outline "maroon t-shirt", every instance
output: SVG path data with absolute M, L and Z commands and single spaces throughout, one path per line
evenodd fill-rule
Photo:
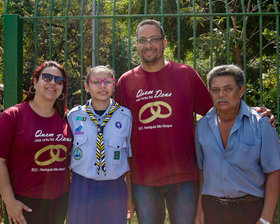
M 210 94 L 202 80 L 194 69 L 186 65 L 173 62 L 169 62 L 162 70 L 152 73 L 145 71 L 139 66 L 122 75 L 118 82 L 115 99 L 122 105 L 129 108 L 133 115 L 133 125 L 131 142 L 132 146 L 132 154 L 131 170 L 132 182 L 138 184 L 152 186 L 157 186 L 170 184 L 185 181 L 197 180 L 198 176 L 198 172 L 195 153 L 194 132 L 194 125 L 193 112 L 203 115 L 205 115 L 212 105 Z
M 47 199 L 57 198 L 67 192 L 69 187 L 69 180 L 67 162 L 67 156 L 72 144 L 72 133 L 66 119 L 63 121 L 57 112 L 52 117 L 46 118 L 40 116 L 32 110 L 28 102 L 26 102 L 9 108 L 0 115 L 0 157 L 7 159 L 7 164 L 11 183 L 15 194 L 34 198 Z

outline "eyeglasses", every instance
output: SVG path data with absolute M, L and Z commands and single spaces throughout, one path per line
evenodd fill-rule
M 42 73 L 42 79 L 46 82 L 51 82 L 54 78 L 55 83 L 59 85 L 63 85 L 65 79 L 63 77 L 59 76 L 55 76 L 49 73 Z
M 91 84 L 94 86 L 98 87 L 102 85 L 103 82 L 105 86 L 111 86 L 115 84 L 115 79 L 113 78 L 107 78 L 103 79 L 95 78 L 94 79 L 90 79 Z
M 152 44 L 156 44 L 160 41 L 164 39 L 163 37 L 154 37 L 147 39 L 145 38 L 141 38 L 137 40 L 137 43 L 142 45 L 146 45 L 148 43 Z

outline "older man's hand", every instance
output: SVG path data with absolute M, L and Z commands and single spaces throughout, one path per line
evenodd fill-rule
M 259 113 L 261 113 L 260 115 L 262 116 L 260 117 L 268 116 L 269 118 L 269 124 L 270 122 L 272 126 L 275 127 L 276 127 L 276 120 L 274 115 L 273 115 L 271 110 L 267 108 L 262 106 L 263 107 L 253 107 L 253 109 L 254 109 Z

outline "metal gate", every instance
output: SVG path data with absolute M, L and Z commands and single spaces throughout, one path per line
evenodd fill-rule
M 135 46 L 136 39 L 135 30 L 138 23 L 145 18 L 151 18 L 160 20 L 165 30 L 168 42 L 165 58 L 193 66 L 205 80 L 205 76 L 210 69 L 216 65 L 234 63 L 243 68 L 246 78 L 247 91 L 244 98 L 250 105 L 264 105 L 272 109 L 277 118 L 278 128 L 279 133 L 280 92 L 279 87 L 279 15 L 279 1 L 275 0 L 169 0 L 70 0 L 21 0 L 5 1 L 1 0 L 0 8 L 0 83 L 4 83 L 4 107 L 6 108 L 21 101 L 23 96 L 23 91 L 28 89 L 29 80 L 36 65 L 47 59 L 55 60 L 64 65 L 69 77 L 68 102 L 69 108 L 78 103 L 84 103 L 87 97 L 83 90 L 84 75 L 89 67 L 100 64 L 109 64 L 120 75 L 140 63 Z

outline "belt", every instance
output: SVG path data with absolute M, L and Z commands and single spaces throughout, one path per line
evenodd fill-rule
M 241 204 L 254 202 L 263 200 L 263 198 L 254 196 L 252 195 L 246 195 L 242 197 L 234 198 L 226 198 L 213 196 L 207 195 L 210 199 L 215 201 L 222 205 L 226 206 L 237 205 Z

